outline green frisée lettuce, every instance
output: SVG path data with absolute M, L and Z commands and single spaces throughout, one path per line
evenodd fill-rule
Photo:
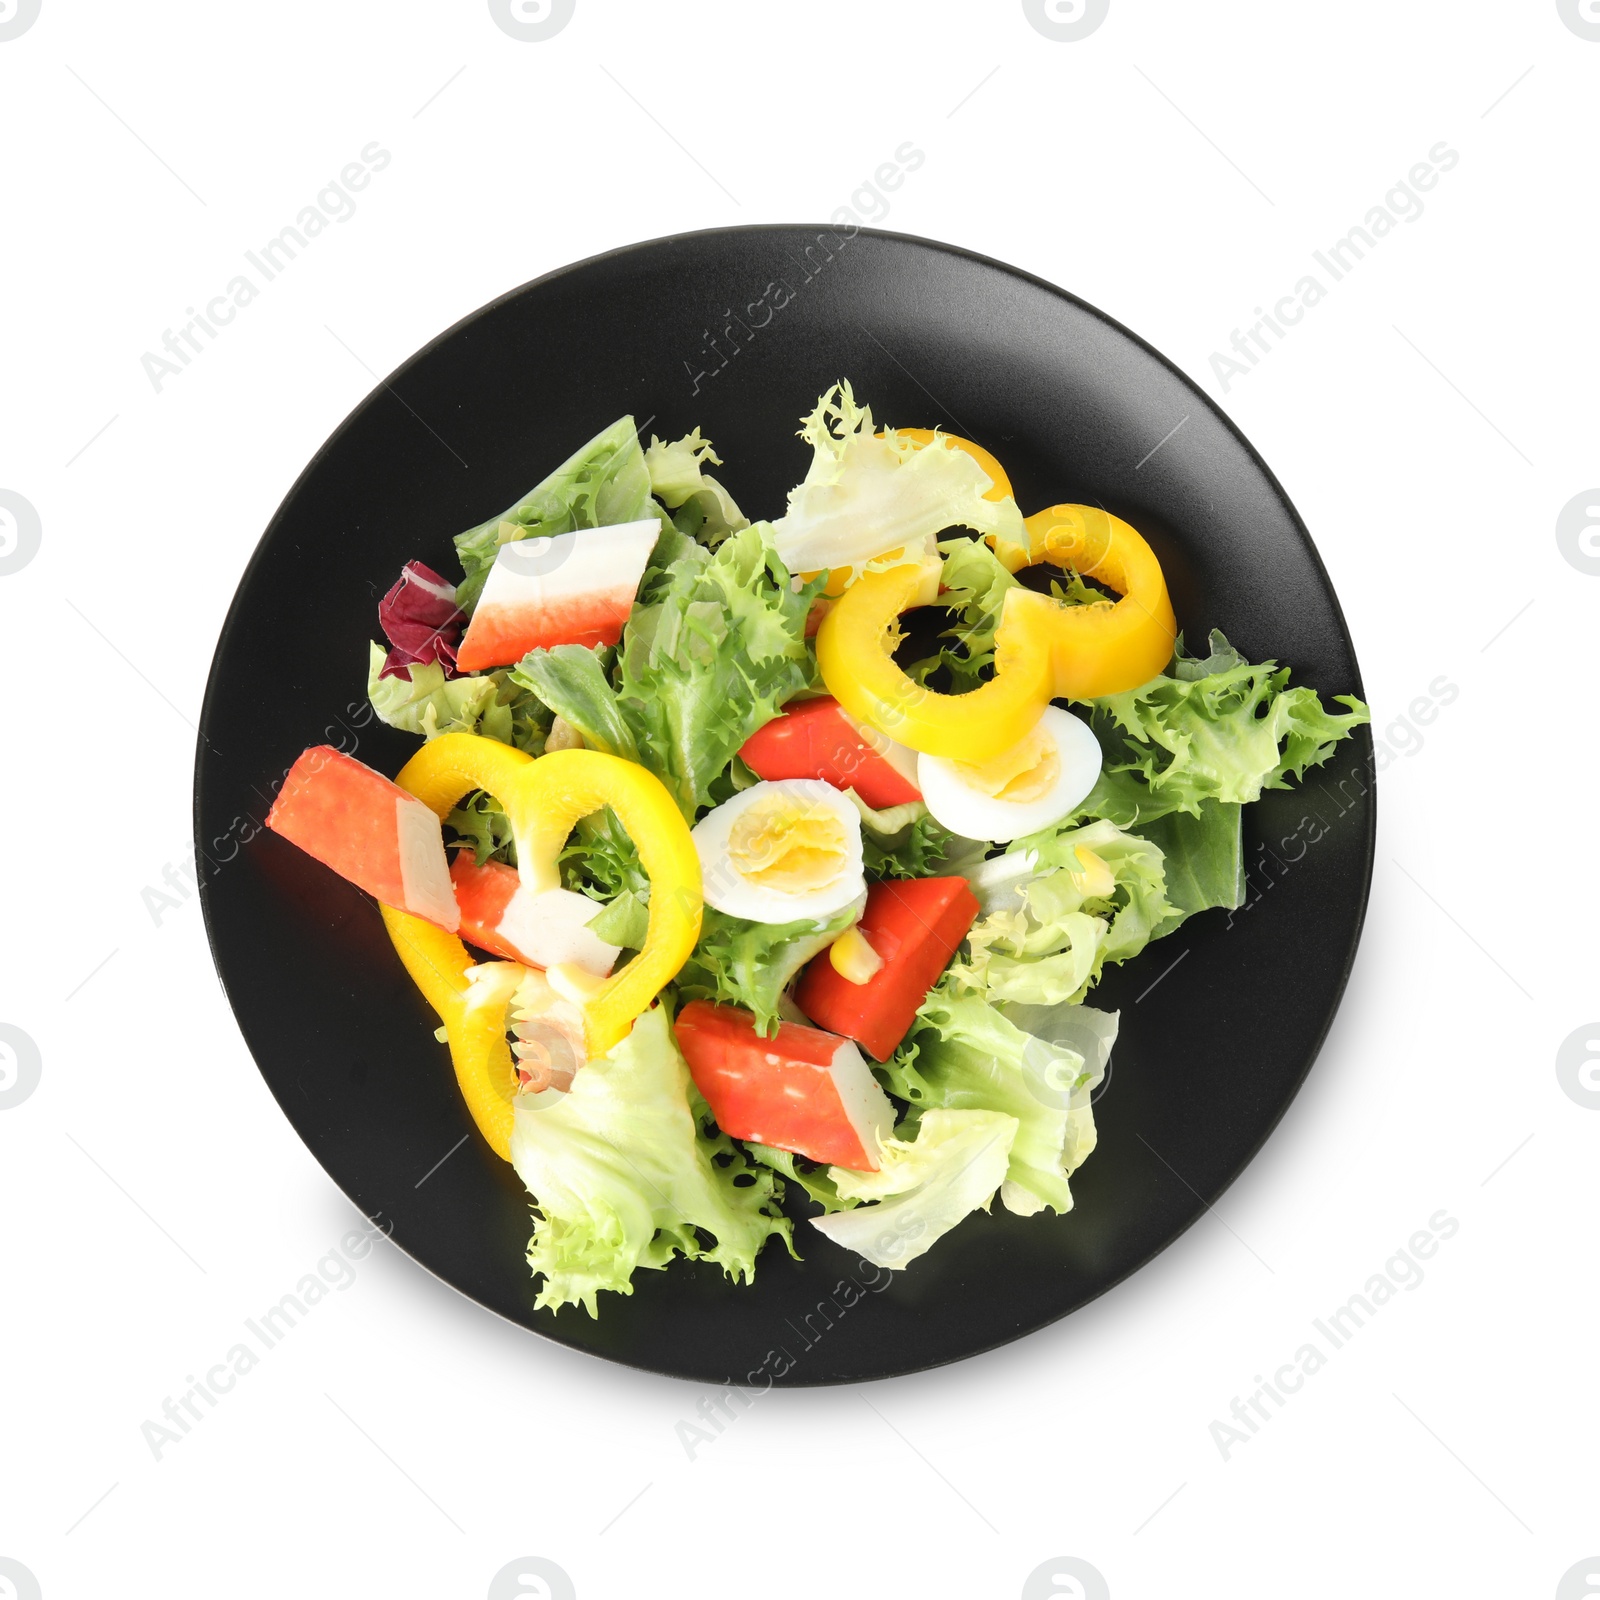
M 596 435 L 505 512 L 455 537 L 454 543 L 465 576 L 456 589 L 456 603 L 468 613 L 472 612 L 501 545 L 530 537 L 552 537 L 575 530 L 639 521 L 652 515 L 651 481 L 632 416 L 624 416 Z
M 746 1160 L 731 1139 L 703 1131 L 707 1118 L 671 1031 L 665 1006 L 641 1014 L 630 1035 L 608 1055 L 581 1068 L 567 1093 L 554 1090 L 519 1097 L 514 1106 L 511 1160 L 538 1207 L 527 1261 L 542 1283 L 535 1304 L 543 1309 L 581 1303 L 593 1317 L 600 1290 L 629 1294 L 636 1269 L 664 1267 L 675 1256 L 713 1261 L 737 1281 L 753 1278 L 756 1257 L 770 1238 L 779 1237 L 792 1252 L 791 1224 L 776 1210 L 773 1175 Z
M 545 708 L 501 673 L 448 678 L 438 663 L 412 663 L 403 675 L 380 676 L 387 652 L 374 642 L 369 647 L 368 698 L 378 717 L 389 726 L 429 738 L 448 732 L 471 732 L 515 746 L 533 755 L 542 753 L 551 718 Z
M 1174 911 L 1166 897 L 1163 852 L 1153 843 L 1102 821 L 1083 827 L 1062 827 L 1017 840 L 1006 854 L 985 863 L 969 875 L 982 912 L 968 934 L 967 954 L 953 962 L 949 979 L 958 991 L 976 992 L 989 1001 L 1037 1005 L 1070 1004 L 1082 999 L 1108 962 L 1125 961 L 1140 952 Z
M 714 552 L 674 530 L 665 531 L 656 551 L 667 563 L 652 565 L 627 623 L 612 674 L 600 652 L 572 644 L 531 651 L 513 670 L 511 677 L 577 730 L 586 746 L 639 763 L 660 778 L 690 821 L 707 804 L 748 736 L 775 716 L 785 701 L 812 684 L 815 668 L 803 634 L 813 588 L 795 586 L 773 552 L 768 525 L 754 524 L 729 535 Z
M 726 489 L 704 471 L 704 463 L 723 464 L 709 441 L 703 439 L 697 426 L 690 434 L 667 444 L 653 437 L 643 456 L 654 496 L 671 512 L 677 530 L 714 547 L 729 534 L 747 526 L 749 519 L 744 516 Z
M 949 674 L 949 692 L 960 693 L 977 687 L 993 668 L 995 640 L 1007 591 L 1018 586 L 1018 581 L 997 559 L 987 544 L 973 539 L 961 538 L 940 541 L 938 548 L 943 558 L 939 604 L 954 612 L 954 623 L 941 637 L 953 641 L 936 655 L 914 663 L 905 670 L 914 681 L 925 684 L 942 667 Z
M 1101 778 L 1076 814 L 1104 818 L 1126 828 L 1181 810 L 1196 816 L 1207 799 L 1237 804 L 1254 802 L 1266 788 L 1285 788 L 1312 766 L 1326 760 L 1340 739 L 1371 718 L 1365 706 L 1352 696 L 1334 697 L 1345 713 L 1326 711 L 1314 689 L 1288 686 L 1289 670 L 1272 662 L 1250 665 L 1214 630 L 1207 658 L 1188 658 L 1180 645 L 1171 670 L 1135 690 L 1093 701 L 1092 724 L 1106 756 Z
M 864 895 L 826 921 L 803 920 L 780 924 L 757 923 L 734 917 L 709 906 L 705 908 L 699 941 L 679 975 L 676 986 L 681 997 L 740 1005 L 753 1014 L 757 1031 L 770 1038 L 781 1023 L 780 996 L 802 967 L 858 920 L 864 903 Z
M 750 735 L 774 717 L 787 699 L 812 684 L 815 668 L 804 636 L 812 590 L 793 587 L 766 525 L 754 524 L 728 536 L 713 553 L 697 545 L 685 550 L 672 565 L 661 597 L 636 607 L 623 633 L 617 698 L 624 718 L 634 732 L 640 761 L 660 777 L 688 819 L 710 800 L 710 790 Z
M 914 801 L 883 809 L 870 808 L 854 789 L 845 790 L 861 817 L 864 871 L 869 879 L 930 877 L 942 870 L 940 864 L 955 844 L 955 836 L 934 819 L 921 801 Z
M 822 1207 L 826 1213 L 852 1208 L 857 1202 L 842 1199 L 826 1168 L 796 1157 L 792 1152 L 744 1140 L 744 1151 L 754 1160 L 768 1167 L 799 1186 L 811 1200 Z
M 908 1038 L 882 1072 L 888 1088 L 924 1118 L 932 1110 L 972 1110 L 1004 1113 L 1018 1124 L 1008 1155 L 1002 1199 L 1011 1211 L 1026 1215 L 1043 1208 L 1065 1213 L 1073 1204 L 1068 1177 L 1093 1149 L 1094 1127 L 1089 1095 L 1099 1079 L 1096 1069 L 1068 1045 L 1042 1040 L 1022 1030 L 981 997 L 957 995 L 943 982 L 930 992 Z
M 1024 520 L 1013 499 L 985 500 L 992 481 L 970 454 L 946 447 L 920 449 L 891 430 L 876 433 L 870 408 L 858 405 L 848 382 L 841 382 L 823 395 L 800 429 L 800 437 L 814 450 L 805 480 L 789 493 L 786 514 L 772 525 L 779 557 L 794 573 L 863 565 L 891 550 L 916 545 L 956 526 L 1025 544 Z
M 1010 1153 L 1019 1128 L 1018 1118 L 996 1111 L 933 1109 L 922 1113 L 912 1142 L 890 1137 L 882 1143 L 880 1170 L 869 1174 L 833 1166 L 828 1173 L 842 1198 L 873 1202 L 811 1220 L 813 1227 L 835 1242 L 883 1268 L 903 1269 L 979 1207 L 986 1209 L 1007 1176 Z

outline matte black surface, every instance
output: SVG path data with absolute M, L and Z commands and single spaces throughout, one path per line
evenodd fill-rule
M 841 375 L 884 423 L 949 428 L 990 447 L 1008 470 L 1025 514 L 1053 502 L 1100 502 L 1141 529 L 1158 552 L 1190 642 L 1219 626 L 1249 658 L 1278 657 L 1326 695 L 1362 690 L 1340 607 L 1302 524 L 1263 462 L 1196 387 L 1126 330 L 1060 290 L 981 257 L 905 236 L 762 227 L 684 235 L 601 256 L 534 282 L 471 316 L 404 365 L 344 422 L 291 491 L 256 550 L 222 630 L 202 716 L 196 775 L 196 826 L 205 913 L 217 965 L 246 1041 L 287 1117 L 354 1204 L 393 1223 L 395 1241 L 445 1281 L 502 1315 L 560 1342 L 647 1369 L 705 1380 L 739 1379 L 792 1362 L 781 1383 L 844 1382 L 913 1371 L 985 1350 L 1068 1314 L 1150 1259 L 1203 1212 L 1250 1159 L 1294 1096 L 1334 1016 L 1359 936 L 1372 859 L 1371 744 L 1364 729 L 1299 791 L 1271 794 L 1245 815 L 1253 900 L 1245 912 L 1205 914 L 1106 978 L 1092 999 L 1123 1014 L 1111 1083 L 1096 1105 L 1100 1146 L 1073 1181 L 1077 1209 L 1065 1217 L 973 1216 L 892 1283 L 800 1224 L 801 1263 L 768 1245 L 754 1287 L 734 1287 L 708 1264 L 637 1273 L 634 1296 L 603 1295 L 598 1323 L 578 1309 L 536 1313 L 523 1251 L 530 1230 L 523 1186 L 473 1131 L 428 1009 L 390 948 L 373 902 L 260 825 L 283 773 L 307 744 L 332 742 L 392 775 L 417 743 L 370 718 L 363 689 L 377 601 L 408 558 L 456 573 L 449 536 L 501 510 L 624 410 L 665 439 L 699 423 L 728 463 L 719 473 L 749 515 L 776 516 L 809 460 L 795 421 Z

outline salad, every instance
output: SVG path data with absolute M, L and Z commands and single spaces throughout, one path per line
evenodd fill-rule
M 1057 505 L 1024 516 L 1000 463 L 976 443 L 935 430 L 880 428 L 843 381 L 801 423 L 813 461 L 777 519 L 750 521 L 710 468 L 723 465 L 701 432 L 645 446 L 627 416 L 588 442 L 507 511 L 455 537 L 457 582 L 411 561 L 382 601 L 367 690 L 379 718 L 423 741 L 393 780 L 327 745 L 305 751 L 283 781 L 268 826 L 374 896 L 400 959 L 431 1007 L 476 1129 L 528 1187 L 537 1306 L 598 1308 L 600 1291 L 631 1293 L 634 1273 L 686 1256 L 750 1282 L 763 1248 L 848 1250 L 882 1267 L 905 1269 L 978 1208 L 1063 1214 L 1072 1208 L 1071 1176 L 1095 1149 L 1094 1098 L 1117 1033 L 1117 1016 L 1085 1003 L 1101 974 L 1205 911 L 1242 902 L 1242 807 L 1320 764 L 1368 713 L 1348 695 L 1330 709 L 1274 662 L 1248 663 L 1215 631 L 1201 654 L 1184 648 L 1158 559 L 1135 528 L 1095 506 Z

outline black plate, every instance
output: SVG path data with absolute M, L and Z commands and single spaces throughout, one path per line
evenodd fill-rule
M 663 438 L 700 425 L 728 463 L 720 475 L 751 515 L 776 515 L 808 462 L 795 421 L 841 375 L 886 423 L 944 427 L 982 442 L 1005 464 L 1025 513 L 1061 501 L 1100 502 L 1144 531 L 1164 564 L 1180 623 L 1196 644 L 1217 626 L 1250 658 L 1279 657 L 1325 695 L 1362 690 L 1340 607 L 1305 529 L 1269 470 L 1207 398 L 1154 350 L 1092 308 L 1040 280 L 963 251 L 903 236 L 763 226 L 674 237 L 614 252 L 542 278 L 475 313 L 414 357 L 356 409 L 297 481 L 255 552 L 223 627 L 202 716 L 195 784 L 204 909 L 216 962 L 243 1034 L 279 1104 L 315 1156 L 362 1212 L 382 1215 L 400 1246 L 463 1294 L 546 1337 L 639 1368 L 715 1382 L 788 1368 L 777 1381 L 810 1385 L 904 1374 L 986 1350 L 1063 1317 L 1135 1270 L 1185 1230 L 1242 1169 L 1286 1109 L 1327 1033 L 1354 955 L 1368 891 L 1375 824 L 1365 729 L 1299 792 L 1271 794 L 1246 814 L 1253 887 L 1250 910 L 1202 916 L 1105 979 L 1094 1000 L 1123 1012 L 1111 1083 L 1097 1104 L 1100 1146 L 1073 1182 L 1077 1209 L 1063 1217 L 973 1216 L 891 1283 L 801 1224 L 802 1264 L 769 1245 L 753 1287 L 735 1287 L 706 1264 L 637 1273 L 633 1296 L 604 1295 L 601 1318 L 533 1311 L 525 1191 L 473 1130 L 427 1008 L 395 958 L 372 901 L 260 826 L 278 781 L 305 745 L 332 742 L 392 775 L 417 742 L 368 718 L 363 686 L 377 600 L 408 558 L 454 573 L 450 535 L 502 510 L 580 443 L 626 410 Z

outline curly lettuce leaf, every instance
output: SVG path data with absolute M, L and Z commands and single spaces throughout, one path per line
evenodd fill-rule
M 749 523 L 722 484 L 704 472 L 705 462 L 720 466 L 723 462 L 697 428 L 680 439 L 666 444 L 653 436 L 644 456 L 654 496 L 670 511 L 678 531 L 713 547 Z
M 624 630 L 619 666 L 618 706 L 635 739 L 639 760 L 661 778 L 689 820 L 710 801 L 711 788 L 750 735 L 776 715 L 784 702 L 813 682 L 814 664 L 803 634 L 813 586 L 792 587 L 789 571 L 776 555 L 768 526 L 758 523 L 730 535 L 713 554 L 697 544 L 686 549 L 668 570 L 658 598 L 636 606 Z
M 920 1116 L 913 1141 L 891 1138 L 884 1141 L 880 1169 L 872 1174 L 834 1167 L 828 1173 L 843 1198 L 872 1202 L 812 1220 L 812 1226 L 839 1245 L 880 1266 L 902 1270 L 979 1207 L 987 1210 L 997 1190 L 1006 1181 L 1011 1150 L 1020 1128 L 1018 1118 L 1001 1112 L 976 1109 L 929 1109 Z
M 1191 658 L 1179 647 L 1171 671 L 1132 691 L 1093 701 L 1092 724 L 1106 756 L 1101 778 L 1076 814 L 1104 818 L 1126 828 L 1181 811 L 1197 817 L 1204 802 L 1251 803 L 1267 788 L 1286 788 L 1312 766 L 1327 760 L 1338 742 L 1371 718 L 1366 706 L 1352 696 L 1334 697 L 1345 713 L 1329 712 L 1309 686 L 1288 687 L 1289 671 L 1272 662 L 1250 665 L 1214 630 L 1207 658 Z
M 956 526 L 1026 545 L 1022 516 L 1013 499 L 985 500 L 993 482 L 970 455 L 935 443 L 921 450 L 891 430 L 876 432 L 870 408 L 858 405 L 847 381 L 827 391 L 801 426 L 800 437 L 813 448 L 813 459 L 804 481 L 789 493 L 786 514 L 772 525 L 780 559 L 791 571 L 810 572 L 843 567 L 858 568 L 890 550 L 916 545 Z
M 853 788 L 845 791 L 861 817 L 864 871 L 869 880 L 935 876 L 955 843 L 955 836 L 934 819 L 920 800 L 884 809 L 870 808 Z
M 1140 952 L 1174 911 L 1166 897 L 1163 853 L 1151 841 L 1102 821 L 1083 827 L 1058 827 L 1016 841 L 1005 855 L 985 863 L 971 875 L 982 913 L 968 934 L 967 953 L 952 965 L 948 981 L 959 991 L 973 991 L 992 1001 L 1044 1006 L 1078 1002 L 1098 979 L 1106 963 L 1126 961 Z
M 810 918 L 783 924 L 762 924 L 734 917 L 709 906 L 705 908 L 699 941 L 679 974 L 676 986 L 681 997 L 740 1005 L 754 1014 L 757 1031 L 769 1037 L 775 1033 L 781 1020 L 780 1001 L 784 991 L 803 966 L 858 920 L 865 900 L 863 896 L 823 923 Z
M 629 1036 L 606 1056 L 580 1068 L 567 1094 L 552 1090 L 516 1099 L 511 1159 L 537 1206 L 527 1261 L 541 1283 L 535 1306 L 553 1309 L 581 1303 L 593 1318 L 600 1291 L 630 1294 L 635 1270 L 664 1267 L 676 1256 L 711 1260 L 737 1281 L 753 1279 L 757 1254 L 774 1235 L 793 1252 L 791 1223 L 778 1212 L 772 1173 L 750 1163 L 727 1136 L 705 1132 L 706 1114 L 672 1034 L 665 1006 L 642 1014 Z
M 1018 586 L 1018 580 L 1001 564 L 987 544 L 977 540 L 962 538 L 941 541 L 938 547 L 943 559 L 939 604 L 954 613 L 954 623 L 940 637 L 952 641 L 937 653 L 906 668 L 907 674 L 919 683 L 925 683 L 942 668 L 949 674 L 949 692 L 960 693 L 975 688 L 991 671 L 994 659 L 994 643 L 1007 591 Z
M 797 1156 L 792 1152 L 744 1140 L 742 1146 L 746 1154 L 756 1161 L 769 1167 L 800 1187 L 812 1201 L 829 1213 L 848 1209 L 857 1202 L 842 1199 L 826 1169 Z
M 745 740 L 815 677 L 803 627 L 815 585 L 796 588 L 773 552 L 768 525 L 756 523 L 729 536 L 714 553 L 673 529 L 664 532 L 625 630 L 612 681 L 602 653 L 573 644 L 529 652 L 512 671 L 512 679 L 578 730 L 586 745 L 639 763 L 661 778 L 688 819 L 709 803 Z
M 483 791 L 473 791 L 445 817 L 443 825 L 454 834 L 454 840 L 472 847 L 476 864 L 481 866 L 491 858 L 515 867 L 517 863 L 514 836 L 509 818 L 497 799 Z
M 930 991 L 906 1042 L 882 1071 L 890 1091 L 912 1105 L 922 1121 L 931 1110 L 995 1111 L 1016 1120 L 1001 1192 L 1008 1209 L 1024 1215 L 1045 1207 L 1060 1214 L 1073 1206 L 1068 1178 L 1094 1148 L 1094 1123 L 1089 1098 L 1100 1079 L 1094 1065 L 1070 1046 L 1026 1033 L 979 996 L 958 996 L 943 982 Z
M 432 738 L 445 732 L 468 732 L 499 740 L 535 755 L 541 754 L 552 721 L 548 710 L 500 672 L 447 678 L 440 663 L 413 663 L 401 674 L 382 675 L 387 653 L 374 642 L 369 647 L 368 698 L 379 718 L 391 727 Z
M 501 545 L 530 537 L 556 536 L 570 531 L 637 521 L 652 516 L 651 483 L 632 416 L 624 416 L 595 436 L 506 511 L 455 537 L 454 543 L 465 575 L 456 592 L 456 603 L 469 614 L 473 610 Z

